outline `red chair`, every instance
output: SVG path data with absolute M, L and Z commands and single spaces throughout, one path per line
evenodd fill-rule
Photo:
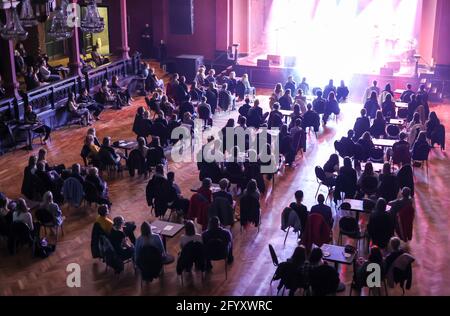
M 320 247 L 324 244 L 328 243 L 332 240 L 331 233 L 331 229 L 321 214 L 310 214 L 308 217 L 305 229 L 302 235 L 302 239 L 301 243 L 304 245 L 308 252 L 312 249 L 312 245 L 314 244 Z

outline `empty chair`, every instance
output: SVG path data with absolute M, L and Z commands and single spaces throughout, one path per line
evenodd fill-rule
M 370 157 L 369 159 L 371 162 L 380 163 L 384 162 L 384 153 L 383 149 L 374 147 L 370 151 Z
M 354 217 L 344 217 L 340 219 L 339 224 L 339 237 L 338 244 L 342 246 L 343 236 L 353 239 L 357 241 L 357 248 L 359 248 L 359 244 L 361 240 L 364 242 L 366 238 L 366 234 L 360 231 L 360 228 L 357 221 Z
M 272 245 L 270 244 L 267 246 L 269 247 L 269 251 L 271 256 L 272 262 L 275 267 L 278 267 L 279 265 L 279 261 L 276 253 Z M 276 274 L 276 272 L 275 272 L 272 278 L 271 283 L 275 280 Z
M 294 233 L 297 233 L 297 237 L 300 238 L 301 224 L 301 223 L 300 219 L 298 215 L 293 209 L 289 208 L 285 208 L 282 213 L 282 221 L 281 219 L 282 224 L 281 229 L 286 232 L 285 238 L 284 241 L 284 246 L 286 243 L 286 241 L 289 233 L 291 229 L 292 229 Z
M 325 173 L 322 167 L 318 166 L 316 166 L 315 169 L 315 173 L 317 181 L 319 185 L 317 189 L 315 197 L 317 197 L 318 194 L 321 187 L 322 186 L 326 186 L 328 189 L 328 193 L 327 197 L 329 197 L 330 193 L 333 189 L 334 185 L 331 183 L 329 178 L 327 178 Z
M 228 246 L 223 240 L 219 239 L 215 238 L 217 239 L 212 239 L 205 245 L 205 249 L 206 259 L 209 261 L 219 261 L 223 260 L 225 265 L 225 278 L 227 281 L 228 257 L 229 248 Z
M 323 216 L 317 213 L 315 214 L 309 214 L 306 225 L 305 230 L 302 235 L 301 244 L 305 246 L 308 252 L 312 249 L 312 245 L 314 244 L 320 247 L 324 244 L 328 243 L 332 240 L 331 235 L 331 228 L 326 222 Z
M 388 125 L 386 128 L 386 133 L 388 137 L 388 138 L 393 139 L 398 139 L 399 136 L 401 131 L 400 132 L 400 128 L 396 125 Z

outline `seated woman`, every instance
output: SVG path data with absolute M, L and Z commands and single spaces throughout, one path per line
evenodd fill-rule
M 81 104 L 77 104 L 76 100 L 75 99 L 75 94 L 71 93 L 70 92 L 69 97 L 67 103 L 67 109 L 72 116 L 77 118 L 81 118 L 82 122 L 84 126 L 90 125 L 92 124 L 91 122 L 92 118 L 90 113 L 88 109 L 83 107 Z
M 115 151 L 111 144 L 111 138 L 109 137 L 104 137 L 100 150 L 98 155 L 100 160 L 103 165 L 116 165 L 119 171 L 120 169 L 121 171 L 121 163 L 120 163 L 123 156 L 122 154 Z
M 260 201 L 259 203 L 260 197 L 260 193 L 258 189 L 256 180 L 253 179 L 248 182 L 247 186 L 242 195 L 240 201 L 240 222 L 243 227 L 249 224 L 253 224 L 258 228 L 260 224 Z
M 358 185 L 361 191 L 362 197 L 366 194 L 370 195 L 376 193 L 378 186 L 378 178 L 376 174 L 374 173 L 373 166 L 371 162 L 368 162 L 365 166 L 365 168 L 358 181 Z
M 383 116 L 387 118 L 394 119 L 396 118 L 396 106 L 392 99 L 392 95 L 388 94 L 386 97 L 386 99 L 382 104 L 382 112 Z
M 131 105 L 131 101 L 133 101 L 130 94 L 129 90 L 120 86 L 118 76 L 113 76 L 111 82 L 110 88 L 113 93 L 115 93 L 118 98 L 122 101 L 124 105 Z
M 47 210 L 53 217 L 54 219 L 54 224 L 58 226 L 59 226 L 63 223 L 64 217 L 62 216 L 62 212 L 58 204 L 54 203 L 53 199 L 53 195 L 51 191 L 47 191 L 43 196 L 43 200 L 40 206 L 40 208 Z
M 115 109 L 121 109 L 125 104 L 123 100 L 119 98 L 116 94 L 115 95 L 109 87 L 108 79 L 107 81 L 106 79 L 102 81 L 102 84 L 100 88 L 95 97 L 96 101 L 103 105 L 109 104 L 113 104 Z
M 243 100 L 245 97 L 245 95 L 252 95 L 254 98 L 256 95 L 256 88 L 252 87 L 249 81 L 248 74 L 243 74 L 241 80 L 238 81 L 236 89 L 236 94 L 239 98 L 239 100 Z
M 307 100 L 305 96 L 303 95 L 303 91 L 302 89 L 298 89 L 297 91 L 297 95 L 295 97 L 295 104 L 298 104 L 300 109 L 300 113 L 303 115 L 307 110 Z
M 125 220 L 122 216 L 118 216 L 113 219 L 113 226 L 111 231 L 109 235 L 109 239 L 114 249 L 119 257 L 124 261 L 133 258 L 135 252 L 133 242 L 130 238 L 127 237 L 124 231 Z
M 411 152 L 413 161 L 415 157 L 419 157 L 424 156 L 426 150 L 428 153 L 431 148 L 426 138 L 426 132 L 422 131 L 418 135 L 417 139 L 413 145 Z
M 138 263 L 140 258 L 142 249 L 146 246 L 151 246 L 157 249 L 160 253 L 163 259 L 163 263 L 167 264 L 173 262 L 173 258 L 167 255 L 165 249 L 163 242 L 160 235 L 152 233 L 151 225 L 146 221 L 144 221 L 141 226 L 141 235 L 136 241 L 134 251 L 135 249 L 134 256 L 134 261 Z
M 169 102 L 166 95 L 164 95 L 161 97 L 160 106 L 159 104 L 160 109 L 164 114 L 166 117 L 170 117 L 174 112 L 175 111 L 175 107 Z
M 192 101 L 197 102 L 201 101 L 203 96 L 204 96 L 204 92 L 203 90 L 199 88 L 198 84 L 195 80 L 191 85 L 189 92 L 190 97 Z
M 340 113 L 340 111 L 339 104 L 336 99 L 335 93 L 334 92 L 330 92 L 328 99 L 325 105 L 325 112 L 323 116 L 323 121 L 326 126 L 326 124 L 331 114 L 335 114 L 337 117 Z
M 202 237 L 200 234 L 196 233 L 196 230 L 194 222 L 190 220 L 187 220 L 185 224 L 185 234 L 181 236 L 180 241 L 180 249 L 183 249 L 188 243 L 193 242 L 197 242 L 202 243 Z
M 381 111 L 377 111 L 376 117 L 374 120 L 372 125 L 370 129 L 370 133 L 372 137 L 377 138 L 385 137 L 386 135 L 386 121 Z
M 291 115 L 291 121 L 289 125 L 289 130 L 290 130 L 295 126 L 296 122 L 297 119 L 301 119 L 302 121 L 303 117 L 302 116 L 303 112 L 301 112 L 301 110 L 300 105 L 296 103 L 293 107 L 293 112 Z M 305 108 L 305 113 L 306 111 L 306 106 Z
M 358 144 L 362 147 L 362 151 L 364 152 L 361 153 L 362 157 L 361 157 L 363 161 L 367 161 L 370 157 L 370 155 L 372 151 L 375 147 L 372 141 L 371 136 L 369 132 L 365 132 L 362 136 L 358 141 L 357 144 Z
M 431 140 L 435 131 L 441 124 L 441 123 L 436 113 L 437 112 L 431 112 L 427 121 L 425 124 L 427 136 L 427 139 Z
M 369 99 L 366 102 L 364 106 L 364 108 L 366 111 L 368 117 L 372 119 L 375 118 L 377 112 L 380 108 L 378 101 L 377 93 L 374 91 L 372 91 L 372 92 Z
M 24 123 L 28 125 L 34 125 L 38 124 L 40 126 L 32 130 L 36 133 L 41 133 L 45 134 L 43 141 L 44 146 L 49 138 L 51 133 L 51 128 L 48 126 L 40 122 L 35 112 L 33 112 L 32 108 L 30 105 L 26 107 L 24 115 Z
M 341 193 L 345 193 L 345 198 L 354 198 L 357 191 L 357 175 L 356 171 L 352 166 L 352 160 L 347 156 L 344 160 L 344 165 L 339 169 L 339 174 L 336 179 L 336 185 L 334 193 L 335 202 L 341 199 Z
M 81 92 L 81 93 L 77 100 L 77 103 L 82 104 L 84 104 L 87 109 L 91 112 L 96 120 L 97 120 L 101 119 L 99 117 L 101 113 L 104 109 L 103 105 L 95 101 L 94 98 L 89 95 L 89 92 L 87 88 L 84 88 Z
M 27 92 L 28 91 L 41 87 L 41 82 L 39 81 L 38 74 L 38 70 L 32 66 L 28 66 L 27 72 L 25 76 L 25 80 Z
M 94 137 L 91 135 L 87 135 L 85 139 L 83 151 L 83 155 L 86 159 L 97 160 L 98 160 L 98 155 L 100 150 L 100 146 L 98 146 L 95 142 Z
M 274 104 L 279 102 L 280 98 L 284 95 L 284 91 L 281 83 L 277 83 L 270 98 L 270 100 L 269 104 L 271 111 Z
M 345 84 L 344 80 L 341 80 L 340 86 L 338 88 L 337 86 L 336 98 L 339 103 L 346 102 L 350 92 L 348 88 Z
M 20 222 L 24 223 L 32 232 L 34 229 L 33 220 L 32 215 L 29 208 L 28 207 L 26 201 L 21 198 L 17 200 L 17 205 L 15 210 L 13 213 L 13 222 Z
M 327 178 L 327 185 L 334 186 L 336 185 L 336 174 L 339 170 L 340 166 L 339 165 L 339 156 L 336 154 L 331 154 L 328 160 L 323 167 L 323 169 Z
M 416 113 L 414 113 L 412 121 L 408 124 L 407 128 L 408 136 L 408 143 L 412 146 L 415 142 L 420 132 L 425 130 L 424 126 L 421 122 L 420 115 L 417 111 Z

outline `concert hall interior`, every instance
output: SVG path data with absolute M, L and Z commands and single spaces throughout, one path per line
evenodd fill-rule
M 450 176 L 446 130 L 450 123 L 450 0 L 0 0 L 0 296 L 381 296 L 450 296 L 449 236 Z

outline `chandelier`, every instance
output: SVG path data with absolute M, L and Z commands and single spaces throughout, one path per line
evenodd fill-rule
M 64 40 L 69 38 L 72 37 L 73 33 L 73 29 L 68 26 L 67 21 L 67 11 L 62 11 L 64 10 L 60 7 L 59 7 L 55 9 L 55 12 L 53 17 L 52 17 L 50 29 L 48 32 L 48 36 L 53 39 L 57 41 Z
M 98 10 L 97 5 L 95 0 L 87 0 L 87 10 L 85 16 L 81 20 L 81 30 L 86 33 L 101 33 L 104 29 L 105 25 L 104 20 L 100 15 Z
M 35 26 L 39 23 L 38 22 L 36 18 L 31 4 L 31 0 L 23 0 L 21 5 L 20 16 L 20 20 L 22 24 L 22 26 L 27 28 Z
M 8 40 L 17 40 L 22 41 L 26 39 L 28 35 L 28 33 L 23 27 L 19 19 L 16 7 L 13 6 L 13 1 L 11 0 L 11 6 L 5 11 L 7 18 L 6 23 L 1 30 L 0 33 L 1 38 Z

